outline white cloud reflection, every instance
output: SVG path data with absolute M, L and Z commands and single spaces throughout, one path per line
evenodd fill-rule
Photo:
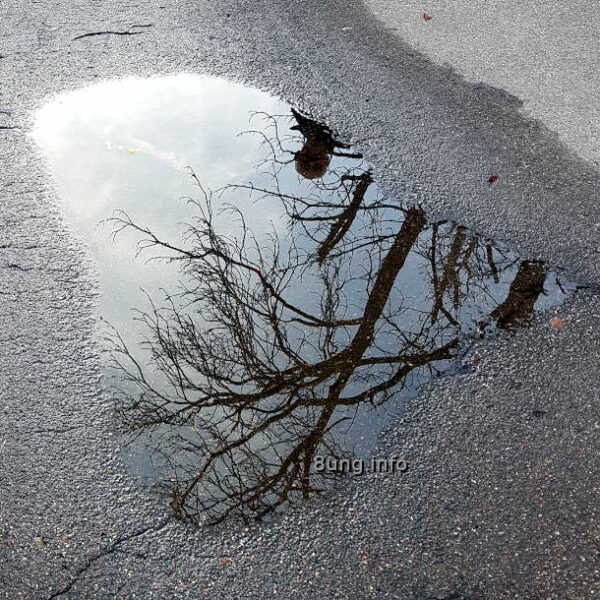
M 113 80 L 59 95 L 37 112 L 33 136 L 47 156 L 64 208 L 98 264 L 102 296 L 100 311 L 114 325 L 129 328 L 129 307 L 145 305 L 141 287 L 151 292 L 174 283 L 177 274 L 170 266 L 134 259 L 135 239 L 132 234 L 125 234 L 110 242 L 110 224 L 100 222 L 111 217 L 115 210 L 124 210 L 137 222 L 174 241 L 179 241 L 182 223 L 191 212 L 182 197 L 199 195 L 185 167 L 190 165 L 204 185 L 214 190 L 229 183 L 247 182 L 255 166 L 265 156 L 258 137 L 238 134 L 254 127 L 249 122 L 251 111 L 264 111 L 271 114 L 289 112 L 287 105 L 263 92 L 219 79 L 187 74 L 166 77 Z M 250 224 L 265 231 L 276 225 L 283 213 L 280 203 L 263 203 L 253 206 Z M 221 226 L 234 227 L 227 220 Z

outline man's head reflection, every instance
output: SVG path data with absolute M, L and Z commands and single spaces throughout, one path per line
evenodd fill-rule
M 290 128 L 301 132 L 305 139 L 302 149 L 294 154 L 295 167 L 298 174 L 307 179 L 315 179 L 325 176 L 333 155 L 354 158 L 362 158 L 362 154 L 344 152 L 339 150 L 349 148 L 349 146 L 336 140 L 328 127 L 303 115 L 294 109 L 292 111 L 296 124 Z
M 321 140 L 314 136 L 310 135 L 306 139 L 302 149 L 295 154 L 295 166 L 298 174 L 307 179 L 313 179 L 322 177 L 326 172 L 331 160 L 331 156 L 328 151 L 327 145 Z

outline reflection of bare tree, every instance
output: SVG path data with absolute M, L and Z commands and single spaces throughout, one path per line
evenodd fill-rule
M 171 489 L 175 511 L 180 517 L 195 517 L 204 512 L 217 521 L 236 511 L 264 514 L 296 493 L 306 498 L 317 491 L 310 468 L 317 448 L 337 455 L 331 430 L 347 415 L 334 416 L 338 409 L 366 402 L 379 405 L 398 393 L 408 373 L 433 361 L 450 358 L 456 338 L 436 347 L 423 331 L 416 332 L 410 344 L 401 343 L 406 334 L 398 330 L 394 351 L 371 352 L 382 320 L 392 322 L 402 311 L 401 307 L 386 314 L 385 309 L 398 274 L 426 222 L 420 209 L 411 209 L 369 281 L 368 298 L 360 315 L 350 319 L 338 314 L 339 274 L 335 266 L 322 272 L 321 314 L 313 314 L 285 296 L 286 287 L 298 265 L 280 262 L 276 248 L 272 248 L 267 259 L 265 249 L 218 236 L 213 227 L 210 210 L 206 210 L 190 233 L 191 249 L 175 248 L 123 217 L 121 224 L 143 233 L 148 241 L 175 253 L 174 258 L 181 261 L 191 284 L 177 297 L 169 298 L 170 306 L 142 316 L 154 335 L 148 345 L 154 366 L 165 376 L 161 387 L 152 382 L 127 348 L 121 344 L 120 368 L 137 392 L 130 394 L 123 413 L 132 431 L 168 425 L 175 433 L 170 442 L 179 444 L 191 461 L 180 460 L 177 485 Z M 202 306 L 204 323 L 181 307 Z M 190 435 L 190 427 L 199 434 Z M 202 484 L 202 494 L 195 488 Z
M 369 171 L 358 176 L 348 176 L 348 179 L 355 180 L 357 185 L 353 188 L 352 198 L 349 204 L 334 218 L 326 238 L 321 242 L 317 254 L 318 260 L 321 264 L 334 247 L 338 245 L 347 233 L 355 219 L 359 209 L 363 203 L 367 189 L 373 180 Z
M 438 223 L 431 226 L 431 241 L 424 253 L 430 265 L 430 270 L 433 305 L 431 312 L 431 322 L 436 322 L 441 314 L 451 323 L 458 325 L 456 314 L 465 298 L 473 293 L 472 287 L 478 287 L 482 294 L 487 294 L 487 285 L 491 278 L 497 284 L 500 274 L 512 268 L 515 263 L 515 259 L 497 249 L 495 258 L 492 246 L 462 226 L 446 223 Z
M 122 215 L 116 219 L 117 229 L 132 229 L 142 236 L 142 247 L 158 247 L 182 268 L 182 289 L 167 296 L 165 304 L 139 315 L 150 333 L 145 346 L 149 361 L 143 362 L 119 337 L 114 358 L 123 379 L 122 416 L 131 433 L 153 432 L 173 467 L 166 485 L 177 517 L 218 522 L 233 514 L 260 517 L 294 497 L 308 498 L 322 490 L 326 473 L 316 473 L 312 467 L 315 454 L 344 455 L 336 440 L 336 431 L 362 406 L 379 406 L 400 394 L 412 374 L 450 358 L 460 339 L 460 309 L 472 286 L 484 289 L 512 264 L 461 227 L 440 223 L 428 228 L 423 213 L 417 208 L 402 209 L 368 195 L 373 181 L 369 171 L 345 171 L 335 180 L 316 183 L 308 195 L 292 195 L 282 190 L 275 172 L 273 188 L 241 186 L 282 201 L 290 220 L 290 235 L 282 239 L 273 233 L 268 242 L 254 237 L 239 211 L 240 235 L 226 237 L 217 231 L 209 192 L 193 203 L 198 213 L 180 245 L 169 243 Z M 432 297 L 418 312 L 404 305 L 400 278 L 411 253 L 424 257 L 430 266 L 427 283 Z M 522 319 L 531 313 L 535 299 L 525 291 L 534 270 L 523 263 L 506 301 L 492 313 L 499 321 L 509 315 Z M 542 272 L 536 281 L 543 284 Z
M 456 225 L 447 226 L 444 236 L 440 237 L 439 224 L 434 224 L 431 228 L 432 234 L 430 247 L 428 254 L 431 266 L 431 280 L 433 296 L 432 322 L 436 321 L 440 313 L 452 324 L 459 325 L 455 315 L 465 298 L 472 292 L 471 287 L 476 286 L 482 294 L 487 294 L 486 283 L 491 280 L 495 283 L 500 282 L 500 275 L 513 268 L 518 261 L 505 252 L 497 251 L 494 259 L 494 250 L 489 242 L 483 242 L 479 237 Z M 512 282 L 506 299 L 490 313 L 499 328 L 506 329 L 523 325 L 533 316 L 534 306 L 539 296 L 543 293 L 547 272 L 546 266 L 539 262 L 524 261 L 519 264 L 519 268 Z
M 545 266 L 539 262 L 523 261 L 511 285 L 507 298 L 491 314 L 500 328 L 507 328 L 524 323 L 532 317 L 534 305 L 540 294 L 543 293 L 547 270 Z

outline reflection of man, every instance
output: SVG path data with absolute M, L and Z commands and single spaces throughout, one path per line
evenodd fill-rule
M 301 150 L 295 153 L 294 159 L 297 173 L 307 179 L 313 179 L 321 177 L 325 174 L 329 165 L 331 158 L 326 144 L 313 135 L 309 134 L 306 138 L 303 146 Z
M 301 150 L 295 153 L 294 157 L 297 173 L 307 179 L 313 179 L 321 177 L 326 173 L 332 155 L 353 158 L 362 158 L 362 154 L 339 152 L 339 148 L 347 149 L 349 145 L 336 141 L 333 137 L 331 130 L 327 127 L 301 114 L 292 108 L 292 113 L 297 123 L 290 129 L 300 131 L 306 139 Z

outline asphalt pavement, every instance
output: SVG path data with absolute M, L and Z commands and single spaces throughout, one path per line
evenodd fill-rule
M 378 5 L 367 9 L 361 3 L 275 0 L 233 1 L 23 3 L 5 0 L 0 8 L 0 156 L 0 298 L 0 597 L 48 599 L 250 598 L 549 599 L 586 600 L 600 596 L 600 526 L 598 522 L 599 362 L 600 216 L 598 212 L 597 129 L 583 134 L 585 108 L 561 129 L 559 108 L 544 121 L 523 107 L 528 94 L 495 79 L 479 84 L 456 68 L 435 61 L 408 43 Z M 183 71 L 224 76 L 273 93 L 329 123 L 368 156 L 379 184 L 389 195 L 422 205 L 431 217 L 452 219 L 507 244 L 523 258 L 543 260 L 583 288 L 556 311 L 565 326 L 557 331 L 542 314 L 530 328 L 475 344 L 465 356 L 459 374 L 435 381 L 418 395 L 379 441 L 381 452 L 405 455 L 412 468 L 400 478 L 371 475 L 345 482 L 325 499 L 298 506 L 265 525 L 227 525 L 198 531 L 172 519 L 160 500 L 131 481 L 119 453 L 111 399 L 102 379 L 95 306 L 98 291 L 83 241 L 69 227 L 44 159 L 28 134 L 34 110 L 55 94 L 103 79 L 133 75 L 159 75 Z M 413 9 L 405 13 L 419 27 L 441 20 L 443 12 L 426 21 Z M 589 128 L 598 120 L 592 103 Z

